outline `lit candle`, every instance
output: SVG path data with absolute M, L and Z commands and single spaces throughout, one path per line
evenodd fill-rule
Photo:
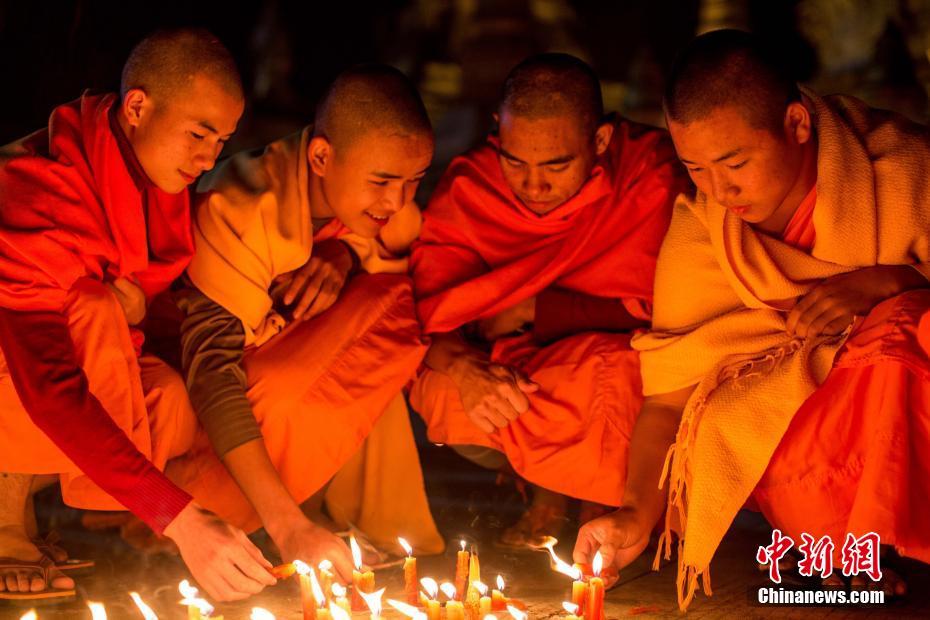
M 296 570 L 295 564 L 291 562 L 292 563 L 287 563 L 276 566 L 271 569 L 272 575 L 279 579 L 285 579 L 295 574 Z
M 250 620 L 275 620 L 275 616 L 269 611 L 265 609 L 258 607 L 253 607 L 250 616 Z
M 564 620 L 581 620 L 579 616 L 579 607 L 576 603 L 564 602 L 562 604 L 563 609 L 569 614 L 562 619 Z
M 375 582 L 373 571 L 362 571 L 361 551 L 353 534 L 350 538 L 350 545 L 355 567 L 353 574 L 353 583 L 351 603 L 351 611 L 364 611 L 366 607 L 360 594 L 361 592 L 370 593 L 374 591 Z
M 314 596 L 311 578 L 313 571 L 307 564 L 300 560 L 295 560 L 292 564 L 299 580 L 301 604 L 303 616 L 303 620 L 316 620 L 318 604 Z
M 351 620 L 351 612 L 339 605 L 331 601 L 329 604 L 329 612 L 331 615 L 332 620 Z
M 514 620 L 527 620 L 528 614 L 516 607 L 512 605 L 507 605 L 507 610 Z
M 188 612 L 188 620 L 202 620 L 203 616 L 209 617 L 212 613 L 214 609 L 205 599 L 198 597 L 199 591 L 186 580 L 182 580 L 179 585 L 179 590 L 184 598 L 179 603 L 187 606 Z
M 507 607 L 507 602 L 503 592 L 505 588 L 505 583 L 501 575 L 497 575 L 496 581 L 497 585 L 497 589 L 492 590 L 491 610 L 496 611 L 504 611 Z
M 346 597 L 347 589 L 339 583 L 332 583 L 331 590 L 333 597 L 330 601 L 330 612 L 333 608 L 333 602 L 338 607 L 343 609 L 351 615 L 352 612 L 348 598 Z
M 34 609 L 31 609 L 20 617 L 20 620 L 38 620 L 38 617 Z
M 449 600 L 445 603 L 446 616 L 446 620 L 464 620 L 464 608 L 462 602 L 456 600 L 457 594 L 455 586 L 452 583 L 446 582 L 439 587 Z
M 432 578 L 426 577 L 421 580 L 422 586 L 428 597 L 426 603 L 426 612 L 428 620 L 440 620 L 441 612 L 440 603 L 437 598 L 439 590 L 437 583 Z
M 103 604 L 95 602 L 89 602 L 88 600 L 87 604 L 91 611 L 92 616 L 92 620 L 107 620 L 107 615 Z
M 454 586 L 457 592 L 458 600 L 463 600 L 467 588 L 469 564 L 469 554 L 465 549 L 466 544 L 464 540 L 460 541 L 461 550 L 457 552 L 456 570 L 455 577 Z
M 326 598 L 326 602 L 328 602 L 334 578 L 334 574 L 332 572 L 333 565 L 330 561 L 325 559 L 318 564 L 318 566 L 320 587 Z M 325 608 L 326 604 L 321 604 L 321 607 Z
M 362 592 L 361 595 L 363 598 L 370 611 L 370 620 L 380 620 L 382 609 L 382 598 L 386 588 L 383 588 L 373 593 L 368 593 Z
M 137 592 L 129 592 L 130 596 L 143 616 L 144 620 L 158 620 L 157 616 L 154 612 L 141 598 Z
M 482 618 L 491 614 L 492 599 L 488 595 L 487 597 L 488 589 L 486 585 L 479 581 L 472 582 L 474 587 L 480 596 L 479 600 L 478 613 L 479 617 Z
M 587 620 L 602 620 L 603 616 L 603 605 L 605 592 L 603 579 L 600 576 L 603 560 L 599 550 L 595 555 L 592 563 L 593 575 L 588 583 L 587 601 L 584 615 Z
M 387 599 L 387 603 L 404 615 L 415 620 L 426 620 L 426 615 L 415 606 L 402 602 L 391 599 Z
M 584 609 L 588 585 L 584 580 L 583 572 L 578 565 L 570 565 L 557 556 L 554 550 L 554 546 L 558 541 L 553 537 L 548 537 L 546 541 L 542 546 L 547 549 L 552 561 L 552 566 L 555 571 L 568 576 L 573 579 L 572 590 L 572 603 L 576 604 L 580 611 Z
M 418 591 L 417 560 L 412 554 L 413 550 L 404 538 L 398 538 L 399 544 L 403 547 L 407 554 L 403 565 L 406 599 L 408 604 L 416 605 L 419 601 Z

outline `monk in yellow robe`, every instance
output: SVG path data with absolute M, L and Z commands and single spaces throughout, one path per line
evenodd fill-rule
M 771 523 L 800 545 L 803 534 L 834 541 L 834 571 L 839 573 L 845 541 L 874 533 L 902 555 L 930 562 L 930 530 L 925 526 L 930 494 L 930 323 L 930 138 L 926 128 L 847 96 L 822 97 L 797 85 L 758 41 L 740 31 L 718 31 L 696 38 L 678 59 L 665 96 L 666 116 L 677 153 L 697 186 L 697 194 L 679 198 L 658 261 L 652 331 L 633 339 L 641 355 L 645 399 L 632 439 L 628 484 L 621 509 L 582 528 L 575 551 L 576 561 L 589 561 L 597 548 L 620 568 L 641 553 L 667 502 L 666 527 L 660 550 L 670 557 L 670 529 L 680 530 L 679 603 L 685 608 L 701 582 L 708 593 L 710 560 L 738 510 L 751 498 Z M 906 584 L 886 565 L 882 580 L 870 585 L 902 595 Z M 868 585 L 863 574 L 852 585 Z
M 402 535 L 423 552 L 438 552 L 444 547 L 430 515 L 402 389 L 413 375 L 425 351 L 415 314 L 405 252 L 420 230 L 421 215 L 412 197 L 434 154 L 432 130 L 420 97 L 404 75 L 393 68 L 370 64 L 341 73 L 325 95 L 312 125 L 254 152 L 242 152 L 222 164 L 200 184 L 195 201 L 195 254 L 176 299 L 182 312 L 182 361 L 191 399 L 202 423 L 192 452 L 169 466 L 169 475 L 207 507 L 248 531 L 264 526 L 286 561 L 300 559 L 312 565 L 328 558 L 343 578 L 351 578 L 352 564 L 347 545 L 301 508 L 301 504 L 324 493 L 329 516 L 343 527 L 358 526 L 375 545 L 396 547 L 396 536 Z

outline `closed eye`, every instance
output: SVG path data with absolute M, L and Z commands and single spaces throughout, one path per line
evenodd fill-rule
M 568 169 L 568 163 L 564 164 L 561 164 L 553 166 L 547 166 L 547 169 L 551 172 L 556 173 L 564 171 Z
M 388 181 L 386 180 L 369 180 L 369 183 L 380 187 L 384 187 L 388 185 Z
M 746 165 L 747 161 L 749 160 L 744 160 L 744 161 L 737 164 L 728 165 L 728 168 L 735 170 L 739 169 Z
M 193 131 L 189 131 L 190 135 L 196 140 L 201 141 L 205 139 L 205 135 L 199 134 Z

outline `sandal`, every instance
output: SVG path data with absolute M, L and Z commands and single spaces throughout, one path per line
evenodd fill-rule
M 20 592 L 0 591 L 0 600 L 33 602 L 38 600 L 59 599 L 69 599 L 75 597 L 76 593 L 74 589 L 62 589 L 52 588 L 50 584 L 50 572 L 57 567 L 50 556 L 42 555 L 38 561 L 27 561 L 6 557 L 0 557 L 0 571 L 20 570 L 40 573 L 44 579 L 47 589 L 36 592 Z
M 63 572 L 90 569 L 95 568 L 95 562 L 92 560 L 86 560 L 67 558 L 63 560 L 56 560 L 56 555 L 61 555 L 55 552 L 65 550 L 59 545 L 61 538 L 57 531 L 52 530 L 44 537 L 40 537 L 36 538 L 31 541 L 39 550 L 42 554 L 52 559 L 54 563 L 54 567 Z

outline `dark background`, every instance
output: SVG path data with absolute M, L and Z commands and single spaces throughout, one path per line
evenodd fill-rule
M 662 125 L 659 101 L 664 76 L 679 47 L 697 32 L 724 26 L 748 28 L 774 41 L 797 70 L 798 78 L 824 92 L 847 92 L 925 122 L 928 114 L 927 89 L 930 85 L 930 0 L 880 0 L 852 3 L 841 0 L 653 0 L 640 2 L 575 0 L 429 0 L 224 2 L 201 0 L 126 3 L 82 0 L 28 1 L 0 0 L 0 68 L 4 94 L 0 110 L 0 143 L 11 141 L 44 125 L 53 106 L 78 97 L 84 89 L 117 90 L 121 65 L 134 43 L 156 28 L 186 25 L 204 26 L 219 36 L 235 54 L 245 80 L 249 106 L 228 153 L 274 139 L 308 123 L 324 86 L 343 68 L 362 61 L 390 62 L 409 74 L 420 87 L 437 130 L 436 171 L 486 133 L 501 81 L 511 66 L 530 53 L 552 50 L 571 52 L 588 60 L 602 78 L 606 106 L 638 120 Z

